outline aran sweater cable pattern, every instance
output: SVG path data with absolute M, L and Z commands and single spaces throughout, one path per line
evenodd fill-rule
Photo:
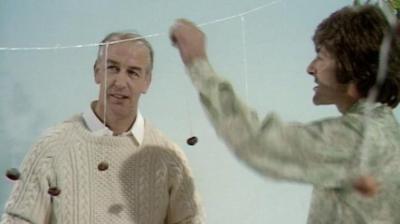
M 143 143 L 140 147 L 130 136 L 94 136 L 87 130 L 81 117 L 75 117 L 49 130 L 38 142 L 26 157 L 21 168 L 21 179 L 17 181 L 6 207 L 1 224 L 16 223 L 30 223 L 41 224 L 45 223 L 80 224 L 97 223 L 134 224 L 181 224 L 202 223 L 200 208 L 194 187 L 193 179 L 185 158 L 178 146 L 169 140 L 157 129 L 145 121 L 145 134 Z M 46 191 L 53 186 L 61 189 L 61 195 L 52 198 Z M 109 166 L 108 170 L 102 171 L 97 169 L 98 164 L 103 161 L 107 162 Z

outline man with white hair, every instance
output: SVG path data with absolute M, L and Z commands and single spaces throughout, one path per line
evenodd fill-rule
M 180 148 L 142 117 L 138 108 L 140 96 L 148 91 L 152 79 L 153 57 L 153 50 L 149 42 L 139 35 L 130 33 L 111 33 L 102 42 L 97 60 L 94 65 L 94 78 L 100 89 L 98 100 L 93 102 L 85 113 L 77 115 L 50 129 L 34 146 L 22 163 L 20 176 L 7 203 L 1 224 L 39 223 L 86 224 L 112 223 L 131 224 L 197 224 L 202 223 L 200 208 L 191 174 L 185 157 Z

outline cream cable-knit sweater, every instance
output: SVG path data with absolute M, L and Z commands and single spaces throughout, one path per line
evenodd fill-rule
M 142 146 L 138 146 L 130 136 L 106 136 L 100 137 L 94 136 L 87 130 L 81 117 L 75 117 L 51 129 L 43 136 L 26 157 L 21 168 L 21 179 L 17 181 L 6 207 L 1 224 L 18 223 L 27 223 L 42 224 L 46 223 L 79 224 L 101 223 L 126 224 L 181 224 L 202 223 L 200 208 L 194 187 L 193 180 L 184 155 L 178 147 L 147 122 L 145 124 L 145 135 Z M 57 186 L 62 191 L 59 196 L 51 197 L 47 192 L 49 187 Z M 107 162 L 110 167 L 104 171 L 98 171 L 98 164 L 103 161 Z

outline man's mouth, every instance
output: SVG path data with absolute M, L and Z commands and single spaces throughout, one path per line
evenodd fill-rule
M 319 87 L 319 83 L 317 79 L 314 80 L 314 81 L 317 85 L 312 89 L 315 91 L 317 91 Z
M 119 94 L 108 94 L 112 97 L 120 100 L 126 99 L 130 98 L 129 97 L 125 95 Z

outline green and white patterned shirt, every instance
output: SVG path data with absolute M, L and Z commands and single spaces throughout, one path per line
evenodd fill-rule
M 217 133 L 225 142 L 237 157 L 262 175 L 278 179 L 312 184 L 314 188 L 311 208 L 308 220 L 308 224 L 361 224 L 368 223 L 379 224 L 400 223 L 400 190 L 399 186 L 400 168 L 400 127 L 392 112 L 390 107 L 377 103 L 373 105 L 369 105 L 371 109 L 366 117 L 364 110 L 368 104 L 364 101 L 360 101 L 354 105 L 342 116 L 317 121 L 307 124 L 282 122 L 276 114 L 272 113 L 268 114 L 264 120 L 260 120 L 255 112 L 238 99 L 230 83 L 217 75 L 206 60 L 196 60 L 187 69 L 194 85 L 199 91 L 201 103 L 207 112 L 209 118 Z M 352 184 L 355 179 L 366 174 L 372 175 L 380 184 L 379 193 L 371 198 L 364 197 L 353 188 Z M 364 158 L 362 164 L 365 170 L 361 171 L 361 156 Z

